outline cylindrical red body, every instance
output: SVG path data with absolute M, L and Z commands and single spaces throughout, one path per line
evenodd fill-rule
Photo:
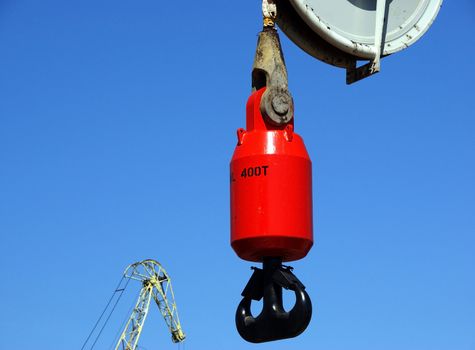
M 262 116 L 260 110 L 260 101 L 265 88 L 250 95 L 247 105 L 246 130 L 238 129 L 238 142 L 230 165 L 231 179 L 231 245 L 240 258 L 251 261 L 261 261 L 265 257 L 282 257 L 284 261 L 298 260 L 306 256 L 313 243 L 312 206 L 312 185 L 311 162 L 302 139 L 293 132 L 293 122 L 281 127 L 270 124 Z

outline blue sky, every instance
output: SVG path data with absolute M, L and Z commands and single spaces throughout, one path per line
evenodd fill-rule
M 244 107 L 250 91 L 250 72 L 260 23 L 260 4 L 256 1 L 228 2 L 209 0 L 205 2 L 115 1 L 1 0 L 0 5 L 0 260 L 3 272 L 0 297 L 2 349 L 79 349 L 127 264 L 149 257 L 161 261 L 172 277 L 183 328 L 188 336 L 185 349 L 249 349 L 410 350 L 475 349 L 475 179 L 474 46 L 475 5 L 472 0 L 446 1 L 430 32 L 411 48 L 383 60 L 382 73 L 350 87 L 344 84 L 344 72 L 311 58 L 282 36 L 291 87 L 296 106 L 296 131 L 303 136 L 313 161 L 315 244 L 308 257 L 293 264 L 317 308 L 307 332 L 295 339 L 259 345 L 247 344 L 235 332 L 234 315 L 241 291 L 251 274 L 250 263 L 239 260 L 229 246 L 228 165 L 236 142 L 235 129 L 244 126 Z M 154 305 L 141 340 L 142 349 L 175 349 Z M 107 349 L 138 290 L 132 287 L 104 335 Z

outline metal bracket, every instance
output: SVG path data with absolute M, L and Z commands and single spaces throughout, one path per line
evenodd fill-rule
M 254 92 L 266 86 L 266 90 L 262 97 L 260 106 L 261 112 L 267 119 L 271 123 L 278 126 L 284 126 L 290 122 L 293 118 L 294 106 L 292 97 L 288 89 L 288 83 L 287 72 L 282 52 L 279 36 L 274 26 L 267 26 L 259 34 L 258 42 L 252 72 L 252 85 Z
M 384 46 L 384 39 L 386 35 L 387 15 L 388 8 L 387 7 L 387 0 L 377 0 L 375 26 L 375 40 L 374 44 L 375 52 L 374 58 L 368 63 L 360 67 L 356 67 L 356 61 L 354 62 L 354 66 L 348 69 L 347 70 L 347 75 L 346 80 L 347 84 L 351 84 L 377 73 L 381 71 L 381 58 Z

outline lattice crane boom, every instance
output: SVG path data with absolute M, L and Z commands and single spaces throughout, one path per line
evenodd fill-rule
M 155 301 L 167 325 L 172 336 L 172 341 L 176 343 L 184 341 L 185 335 L 181 327 L 170 278 L 163 267 L 155 260 L 150 259 L 132 264 L 127 267 L 123 277 L 139 281 L 143 284 L 137 302 L 116 345 L 115 350 L 135 350 L 137 346 L 142 330 L 145 321 L 148 314 L 150 303 L 152 299 Z

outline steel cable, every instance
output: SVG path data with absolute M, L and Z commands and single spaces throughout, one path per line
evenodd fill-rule
M 93 349 L 106 325 L 117 305 L 120 299 L 130 280 L 128 278 L 124 287 L 120 288 L 125 277 L 126 276 L 122 276 L 114 291 L 108 301 L 106 305 L 95 324 L 84 342 L 80 350 L 84 350 L 84 349 L 100 323 L 104 315 L 108 309 L 110 305 L 116 294 L 116 293 L 120 292 L 120 293 L 109 314 L 106 319 L 104 324 L 95 339 L 90 349 Z

